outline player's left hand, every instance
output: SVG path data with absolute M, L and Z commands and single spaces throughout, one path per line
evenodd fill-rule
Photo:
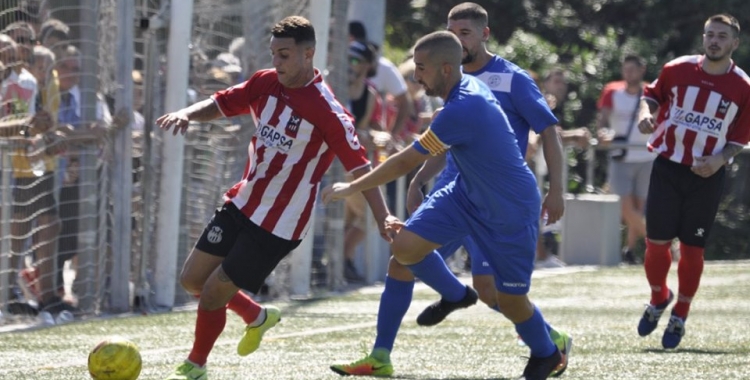
M 345 198 L 354 193 L 354 189 L 351 189 L 350 183 L 346 182 L 338 182 L 324 188 L 321 193 L 321 198 L 323 203 L 326 204 L 330 203 L 332 201 L 340 200 Z
M 546 213 L 547 217 L 546 225 L 551 225 L 560 220 L 564 212 L 564 202 L 563 195 L 562 191 L 555 191 L 551 190 L 545 197 L 542 206 L 542 218 Z
M 389 214 L 382 222 L 378 223 L 378 226 L 381 237 L 388 243 L 392 243 L 395 236 L 404 224 L 397 217 Z
M 694 163 L 691 170 L 695 174 L 704 178 L 708 178 L 717 172 L 725 163 L 723 156 L 721 154 L 703 157 L 697 157 L 694 159 Z

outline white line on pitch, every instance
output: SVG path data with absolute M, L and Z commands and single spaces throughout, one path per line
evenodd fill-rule
M 265 342 L 291 338 L 311 336 L 344 331 L 375 327 L 377 322 L 369 322 L 333 327 L 320 328 L 264 337 Z M 87 366 L 87 358 L 81 358 L 61 363 L 41 366 L 33 366 L 22 368 L 0 369 L 0 374 L 13 372 L 16 373 L 33 373 L 37 371 L 41 371 L 52 370 L 62 368 L 83 366 Z M 161 354 L 176 351 L 183 351 L 190 350 L 192 346 L 185 345 L 183 346 L 175 346 L 167 348 L 146 350 L 141 351 L 141 355 L 144 359 L 145 363 L 149 357 L 155 357 Z M 236 344 L 236 340 L 227 340 L 217 341 L 214 347 Z

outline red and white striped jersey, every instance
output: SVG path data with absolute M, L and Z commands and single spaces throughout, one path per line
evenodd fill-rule
M 681 56 L 664 65 L 658 79 L 646 87 L 644 94 L 646 99 L 657 103 L 660 107 L 656 122 L 657 126 L 648 143 L 648 148 L 675 162 L 692 166 L 695 157 L 701 157 L 713 155 L 722 151 L 726 144 L 746 145 L 750 139 L 750 79 L 747 74 L 733 63 L 724 75 L 711 75 L 702 70 L 703 56 Z
M 290 240 L 300 240 L 307 232 L 320 181 L 332 162 L 335 154 L 348 172 L 369 165 L 365 150 L 358 141 L 352 117 L 340 104 L 317 70 L 315 78 L 302 88 L 287 88 L 282 86 L 274 69 L 257 71 L 248 81 L 214 94 L 212 98 L 225 117 L 252 113 L 256 120 L 257 129 L 248 147 L 248 159 L 242 179 L 225 193 L 225 201 L 234 203 L 252 222 L 279 237 Z

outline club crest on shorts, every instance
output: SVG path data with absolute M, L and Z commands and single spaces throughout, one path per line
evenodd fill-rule
M 207 235 L 207 239 L 210 243 L 214 243 L 215 244 L 221 242 L 223 230 L 219 227 L 217 226 L 213 226 Z

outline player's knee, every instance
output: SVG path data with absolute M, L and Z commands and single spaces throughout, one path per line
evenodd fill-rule
M 394 279 L 402 281 L 410 281 L 414 280 L 414 276 L 410 270 L 405 266 L 401 264 L 393 257 L 391 257 L 389 262 L 388 271 L 388 276 Z
M 201 294 L 204 283 L 194 276 L 188 271 L 183 269 L 181 273 L 179 278 L 182 288 L 190 294 L 197 295 Z
M 473 288 L 477 290 L 479 297 L 480 301 L 492 308 L 497 305 L 497 293 L 494 282 L 494 278 L 491 276 L 475 276 L 473 279 Z

